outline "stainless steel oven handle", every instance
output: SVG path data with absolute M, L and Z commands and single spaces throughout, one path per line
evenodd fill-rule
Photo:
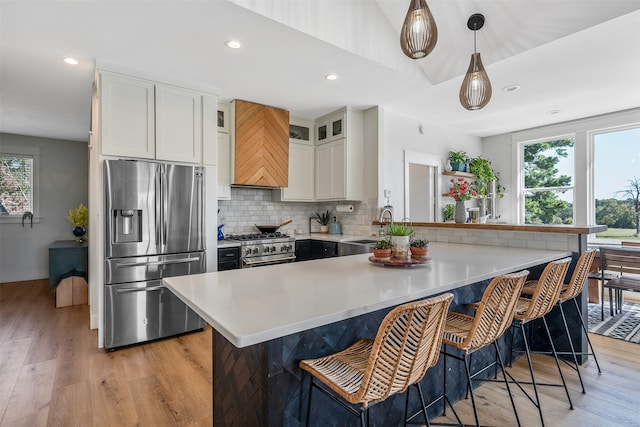
M 116 289 L 116 294 L 123 294 L 128 293 L 141 292 L 156 291 L 165 289 L 165 285 L 162 285 L 158 286 L 145 287 L 127 288 L 122 288 Z
M 129 262 L 131 263 L 124 262 L 120 262 L 115 265 L 115 268 L 126 268 L 139 266 L 162 265 L 177 264 L 194 262 L 195 261 L 199 261 L 200 258 L 196 257 L 191 257 L 189 258 L 174 260 L 153 261 L 149 262 Z
M 262 265 L 266 265 L 282 263 L 284 261 L 291 261 L 296 259 L 295 255 L 291 255 L 293 256 L 280 258 L 269 260 L 251 261 L 246 259 L 242 259 L 242 263 L 248 267 L 254 267 Z

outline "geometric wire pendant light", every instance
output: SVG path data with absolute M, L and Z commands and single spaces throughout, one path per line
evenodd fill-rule
M 476 31 L 483 27 L 486 18 L 481 14 L 474 14 L 469 19 L 467 23 L 467 27 L 474 32 L 474 52 L 471 57 L 471 60 L 460 89 L 459 97 L 461 105 L 468 110 L 478 110 L 486 106 L 491 98 L 492 90 L 490 81 L 481 61 L 480 54 L 476 52 Z
M 405 55 L 412 59 L 419 59 L 426 56 L 432 51 L 436 44 L 438 36 L 437 27 L 434 19 L 425 1 L 426 0 L 411 0 L 400 34 L 400 40 L 401 48 Z

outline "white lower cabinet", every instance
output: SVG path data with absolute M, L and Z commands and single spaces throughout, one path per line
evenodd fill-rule
M 217 182 L 217 198 L 220 200 L 229 200 L 231 197 L 231 141 L 229 133 L 218 132 L 217 135 Z

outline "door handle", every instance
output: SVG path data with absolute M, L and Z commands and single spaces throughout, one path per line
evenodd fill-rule
M 165 285 L 161 285 L 157 286 L 146 287 L 126 288 L 122 288 L 116 289 L 116 294 L 134 293 L 137 292 L 146 292 L 157 291 L 165 289 Z
M 192 257 L 176 260 L 167 260 L 147 262 L 142 262 L 118 263 L 114 266 L 117 268 L 126 268 L 139 266 L 162 265 L 178 264 L 194 262 L 201 259 L 198 257 Z

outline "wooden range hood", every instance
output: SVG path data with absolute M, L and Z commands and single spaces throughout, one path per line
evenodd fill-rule
M 234 152 L 233 185 L 238 185 L 268 187 L 288 187 L 289 135 L 289 111 L 241 100 L 236 100 L 232 102 L 234 137 Z

